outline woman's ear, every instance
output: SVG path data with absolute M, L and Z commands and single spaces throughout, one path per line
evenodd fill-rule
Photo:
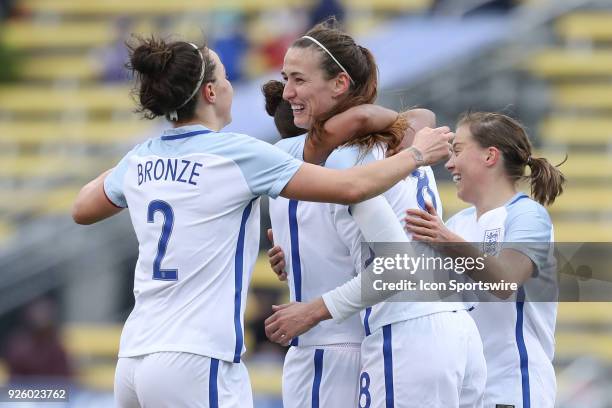
M 334 80 L 334 87 L 333 91 L 334 97 L 338 97 L 344 94 L 349 91 L 350 85 L 350 80 L 349 76 L 345 72 L 341 72 Z
M 498 148 L 494 147 L 489 147 L 487 150 L 487 154 L 485 160 L 485 164 L 488 166 L 492 166 L 494 165 L 500 160 L 501 156 L 501 152 Z
M 208 102 L 212 104 L 215 103 L 216 99 L 216 95 L 213 82 L 208 82 L 202 88 L 202 95 L 204 99 Z

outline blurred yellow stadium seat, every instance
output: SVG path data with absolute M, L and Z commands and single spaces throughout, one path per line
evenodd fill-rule
M 0 242 L 2 242 L 9 238 L 13 233 L 14 231 L 14 227 L 10 224 L 9 223 L 4 221 L 0 221 Z
M 382 24 L 388 20 L 370 13 L 355 13 L 355 17 L 351 18 L 347 23 L 347 31 L 355 35 L 362 35 L 372 31 L 378 26 Z
M 612 242 L 612 221 L 592 221 L 570 220 L 557 220 L 553 215 L 553 220 L 555 236 L 555 241 L 560 242 Z
M 612 41 L 612 13 L 608 12 L 574 12 L 562 18 L 555 24 L 556 30 L 561 37 L 569 41 Z
M 66 144 L 95 144 L 99 145 L 123 143 L 132 143 L 140 137 L 147 135 L 154 129 L 154 125 L 148 121 L 139 121 L 132 117 L 124 121 L 113 121 L 97 120 L 89 122 L 61 122 L 55 121 L 27 122 L 23 121 L 0 123 L 0 144 Z
M 66 80 L 91 81 L 99 79 L 103 71 L 103 59 L 93 55 L 65 56 L 52 55 L 48 56 L 42 55 L 27 57 L 23 58 L 19 72 L 19 79 L 26 81 L 43 81 Z
M 263 365 L 251 364 L 247 363 L 249 375 L 254 392 L 262 394 L 273 395 L 281 395 L 282 387 L 281 381 L 282 377 L 282 366 L 273 366 L 269 364 Z
M 66 187 L 62 187 L 62 188 L 48 192 L 43 198 L 44 202 L 44 206 L 38 208 L 38 213 L 43 214 L 65 214 L 69 213 L 79 190 L 74 188 Z
M 251 283 L 252 287 L 276 288 L 283 289 L 287 289 L 287 283 L 279 281 L 269 265 L 268 259 L 265 254 L 260 254 L 258 258 L 254 267 L 253 272 Z
M 0 213 L 9 216 L 27 214 L 67 214 L 71 208 L 80 186 L 64 186 L 47 190 L 28 189 L 24 188 L 9 190 L 0 190 Z
M 612 303 L 606 302 L 559 302 L 558 315 L 558 325 L 586 325 L 593 326 L 612 327 Z
M 182 14 L 205 13 L 216 11 L 231 10 L 247 12 L 252 12 L 275 8 L 293 6 L 303 6 L 311 4 L 313 0 L 209 0 L 205 1 L 197 0 L 175 0 L 171 1 L 161 0 L 132 0 L 128 1 L 120 0 L 90 1 L 56 0 L 22 0 L 23 8 L 36 13 L 88 16 L 105 15 L 125 16 L 130 15 L 151 15 L 166 16 L 170 14 Z
M 602 362 L 608 363 L 612 363 L 612 334 L 604 332 L 600 333 L 580 332 L 558 332 L 555 337 L 556 341 L 555 348 L 555 354 L 556 358 L 575 358 L 587 356 L 593 357 Z
M 559 168 L 570 181 L 574 178 L 585 178 L 605 180 L 610 181 L 612 173 L 612 155 L 604 153 L 581 153 L 573 152 L 568 154 L 568 160 Z M 551 163 L 555 165 L 561 162 L 565 157 L 560 154 L 548 154 L 537 151 L 536 156 L 542 155 L 548 159 Z
M 15 113 L 51 112 L 58 113 L 73 111 L 105 111 L 109 112 L 120 111 L 128 112 L 136 107 L 134 100 L 130 96 L 130 87 L 126 85 L 111 85 L 84 87 L 74 89 L 68 88 L 41 86 L 16 85 L 0 87 L 0 112 Z
M 116 161 L 109 157 L 96 158 L 83 156 L 25 154 L 23 155 L 4 157 L 0 158 L 0 177 L 11 178 L 59 178 L 81 176 L 87 177 L 91 174 L 97 173 L 103 169 L 111 167 L 116 164 Z
M 566 144 L 612 144 L 612 116 L 581 116 L 577 117 L 556 115 L 547 118 L 541 122 L 540 133 L 543 140 Z
M 122 325 L 116 324 L 99 325 L 91 324 L 70 324 L 63 328 L 62 335 L 63 342 L 69 354 L 81 358 L 81 357 L 88 358 L 103 357 L 116 358 L 118 354 L 120 334 L 121 336 Z
M 12 48 L 17 49 L 46 48 L 98 47 L 110 44 L 116 39 L 116 33 L 108 22 L 100 21 L 48 23 L 43 24 L 35 20 L 9 20 L 2 29 L 3 43 Z
M 590 77 L 595 76 L 604 77 L 608 77 L 612 71 L 612 51 L 608 50 L 581 50 L 548 49 L 539 52 L 533 55 L 529 61 L 525 65 L 528 70 L 534 75 L 548 78 L 569 77 Z
M 595 153 L 572 152 L 568 153 L 567 161 L 560 166 L 560 169 L 566 177 L 570 180 L 577 178 L 586 179 L 593 179 L 609 181 L 612 174 L 612 155 L 605 152 Z M 565 158 L 565 154 L 557 153 L 551 153 L 538 150 L 534 152 L 534 156 L 547 158 L 549 162 L 555 165 L 560 164 Z
M 612 85 L 608 82 L 601 82 L 601 83 L 557 85 L 552 88 L 552 95 L 551 102 L 554 107 L 569 109 L 612 109 Z
M 112 362 L 97 362 L 79 366 L 77 380 L 79 384 L 86 387 L 91 390 L 112 392 L 113 388 L 116 364 L 116 355 Z
M 558 197 L 553 205 L 548 208 L 551 213 L 568 212 L 574 212 L 581 215 L 585 212 L 608 212 L 612 215 L 612 185 L 607 187 L 602 187 L 582 186 L 570 183 L 566 186 L 562 195 Z M 438 184 L 438 188 L 444 208 L 445 214 L 453 214 L 460 210 L 470 206 L 457 198 L 454 184 L 445 182 Z
M 20 189 L 18 190 L 11 189 L 13 190 L 2 190 L 0 193 L 0 213 L 9 217 L 15 215 L 32 212 L 43 206 L 45 202 L 45 198 L 48 193 L 47 191 L 36 191 Z
M 343 3 L 347 10 L 354 11 L 390 12 L 408 12 L 412 13 L 417 12 L 423 12 L 429 9 L 433 5 L 433 0 L 355 0 L 343 0 Z
M 8 368 L 6 363 L 4 360 L 0 359 L 0 384 L 6 384 L 8 381 L 9 377 Z

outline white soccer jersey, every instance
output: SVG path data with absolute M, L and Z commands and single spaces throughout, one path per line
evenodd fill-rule
M 350 250 L 339 235 L 327 204 L 293 200 L 278 197 L 270 200 L 269 208 L 275 244 L 284 249 L 291 300 L 306 302 L 319 297 L 324 293 L 337 287 L 354 277 L 355 271 Z M 299 346 L 325 345 L 343 343 L 361 343 L 364 333 L 359 317 L 355 315 L 339 324 L 331 320 L 323 321 L 306 333 L 293 340 L 292 345 Z M 302 161 L 305 138 L 303 135 L 279 141 L 276 146 Z
M 125 324 L 121 338 L 119 357 L 129 357 L 162 351 L 188 352 L 237 363 L 244 351 L 243 318 L 248 287 L 259 244 L 259 195 L 277 196 L 298 169 L 302 163 L 269 144 L 241 134 L 213 132 L 199 125 L 166 130 L 161 137 L 149 140 L 137 146 L 125 156 L 105 181 L 104 188 L 110 201 L 119 207 L 128 207 L 139 244 L 139 255 L 135 270 L 134 294 L 135 306 Z
M 554 353 L 554 330 L 558 305 L 553 302 L 530 302 L 530 292 L 521 287 L 510 302 L 482 302 L 470 313 L 476 322 L 482 338 L 487 366 L 487 385 L 485 393 L 485 407 L 493 407 L 497 404 L 526 408 L 533 407 L 553 407 L 556 391 L 556 383 L 552 361 Z M 447 227 L 468 241 L 483 243 L 482 250 L 488 252 L 487 247 L 495 251 L 507 246 L 522 252 L 531 259 L 538 268 L 537 273 L 554 270 L 554 259 L 546 248 L 539 250 L 509 243 L 525 243 L 529 242 L 548 243 L 554 241 L 552 224 L 546 209 L 523 193 L 518 193 L 505 205 L 489 211 L 477 218 L 474 207 L 463 210 L 448 220 Z
M 359 229 L 346 205 L 309 203 L 279 198 L 270 202 L 270 211 L 276 244 L 284 249 L 286 259 L 291 300 L 308 301 L 336 288 L 350 279 L 361 269 L 361 244 L 364 240 Z M 408 208 L 424 208 L 425 200 L 430 200 L 441 214 L 441 204 L 431 168 L 425 167 L 419 169 L 383 194 L 401 221 L 404 217 Z M 463 304 L 452 302 L 384 302 L 362 312 L 362 321 L 364 328 L 359 331 L 367 335 L 384 325 L 437 312 L 465 309 Z M 295 341 L 293 345 L 320 345 L 337 343 L 338 338 L 349 339 L 354 337 L 356 316 L 339 323 L 325 320 Z M 337 148 L 326 160 L 325 167 L 344 169 L 371 162 L 384 156 L 381 148 L 365 153 L 357 146 Z M 277 146 L 298 158 L 303 158 L 305 135 L 279 141 Z M 294 236 L 290 236 L 293 228 Z
M 397 215 L 398 220 L 404 220 L 406 209 L 425 209 L 425 201 L 430 200 L 440 215 L 442 212 L 442 207 L 431 167 L 423 167 L 416 170 L 408 177 L 383 194 Z M 388 301 L 377 304 L 362 311 L 361 316 L 365 330 L 367 335 L 384 326 L 393 323 L 428 315 L 434 313 L 467 309 L 463 303 L 455 302 L 408 302 L 394 301 L 391 297 Z M 331 210 L 339 234 L 351 249 L 356 270 L 360 271 L 362 267 L 361 248 L 361 243 L 365 241 L 358 227 L 350 213 L 349 206 L 336 204 L 328 204 Z M 374 149 L 374 153 L 364 156 L 356 146 L 337 148 L 330 156 L 326 163 L 326 167 L 341 169 L 352 167 L 384 156 L 382 149 Z

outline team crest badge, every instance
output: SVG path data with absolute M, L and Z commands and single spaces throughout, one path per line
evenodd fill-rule
M 501 227 L 496 229 L 486 230 L 484 234 L 483 247 L 483 251 L 485 255 L 490 255 L 495 256 L 499 251 L 500 247 L 500 243 L 499 241 L 501 233 Z

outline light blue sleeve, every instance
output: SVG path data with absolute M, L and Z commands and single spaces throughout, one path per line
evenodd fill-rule
M 274 146 L 262 141 L 245 135 L 241 140 L 240 147 L 240 151 L 235 155 L 235 159 L 243 174 L 252 193 L 256 196 L 267 195 L 273 198 L 277 197 L 286 185 L 295 174 L 303 163 L 285 152 Z
M 531 259 L 536 268 L 536 273 L 551 263 L 550 257 L 553 239 L 552 230 L 552 223 L 549 215 L 545 208 L 532 200 L 526 198 L 509 207 L 505 225 L 505 234 L 503 248 L 509 248 L 522 253 Z
M 137 145 L 121 159 L 117 165 L 106 177 L 104 181 L 104 191 L 107 197 L 112 203 L 118 207 L 125 208 L 127 207 L 127 202 L 124 195 L 123 189 L 124 179 L 128 166 L 129 158 L 134 155 L 139 146 Z

